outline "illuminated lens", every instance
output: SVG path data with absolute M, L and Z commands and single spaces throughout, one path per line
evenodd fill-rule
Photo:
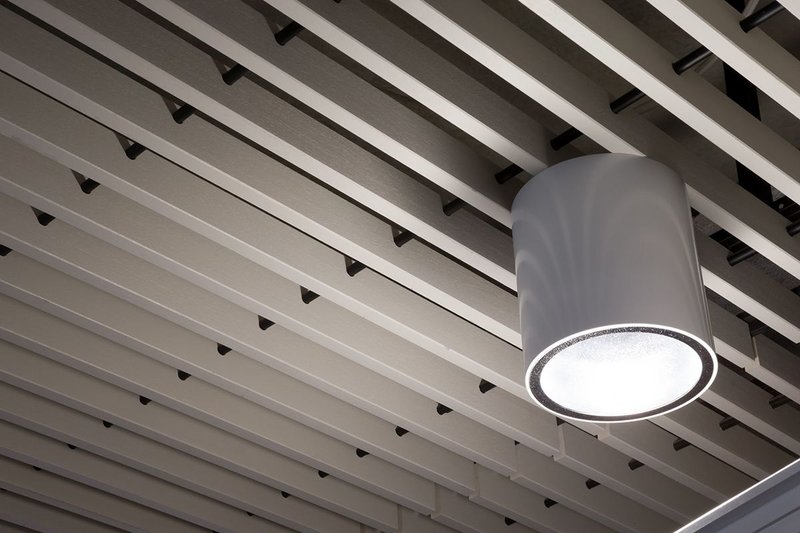
M 703 369 L 702 362 L 695 349 L 678 339 L 664 334 L 629 330 L 591 336 L 578 340 L 557 352 L 542 368 L 539 383 L 543 394 L 557 404 L 571 411 L 598 417 L 611 417 L 630 416 L 651 411 L 668 405 L 689 392 L 700 380 Z

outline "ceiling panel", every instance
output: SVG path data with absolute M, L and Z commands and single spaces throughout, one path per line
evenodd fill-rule
M 797 26 L 792 2 L 748 1 L 742 14 L 722 0 L 522 0 L 5 0 L 0 3 L 0 459 L 0 530 L 135 531 L 672 531 L 800 456 L 800 299 L 790 280 L 800 277 L 800 244 L 786 228 L 796 221 L 800 157 L 791 134 L 798 127 L 798 42 L 770 23 Z M 522 382 L 522 355 L 510 226 L 510 202 L 527 179 L 559 161 L 597 150 L 648 155 L 681 173 L 696 213 L 696 238 L 721 370 L 711 389 L 687 408 L 647 421 L 616 425 L 565 422 L 531 404 Z M 727 96 L 713 62 L 722 62 L 752 81 L 768 111 L 760 121 Z M 766 202 L 736 181 L 734 160 L 768 182 L 774 197 Z M 674 49 L 709 47 L 688 72 L 676 73 Z

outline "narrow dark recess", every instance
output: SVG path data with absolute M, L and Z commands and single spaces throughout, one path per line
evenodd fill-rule
M 230 352 L 232 349 L 226 346 L 219 343 L 217 343 L 217 350 L 219 354 L 223 356 Z
M 440 403 L 438 405 L 437 403 L 436 411 L 439 415 L 443 415 L 452 412 L 452 409 Z

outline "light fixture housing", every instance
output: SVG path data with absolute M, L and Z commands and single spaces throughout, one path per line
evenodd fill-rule
M 596 422 L 623 422 L 653 417 L 679 408 L 702 394 L 715 378 L 717 367 L 685 186 L 679 176 L 662 164 L 644 157 L 620 154 L 597 154 L 564 161 L 536 175 L 519 192 L 512 207 L 513 231 L 525 367 L 525 381 L 529 394 L 543 408 L 562 418 Z

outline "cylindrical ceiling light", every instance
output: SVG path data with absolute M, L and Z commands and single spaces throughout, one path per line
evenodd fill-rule
M 695 399 L 709 387 L 717 370 L 706 303 L 694 241 L 693 228 L 684 183 L 671 169 L 645 157 L 617 154 L 602 154 L 582 157 L 560 163 L 540 173 L 521 189 L 512 206 L 513 232 L 527 388 L 534 401 L 561 418 L 600 422 L 618 422 L 644 419 L 672 411 Z

